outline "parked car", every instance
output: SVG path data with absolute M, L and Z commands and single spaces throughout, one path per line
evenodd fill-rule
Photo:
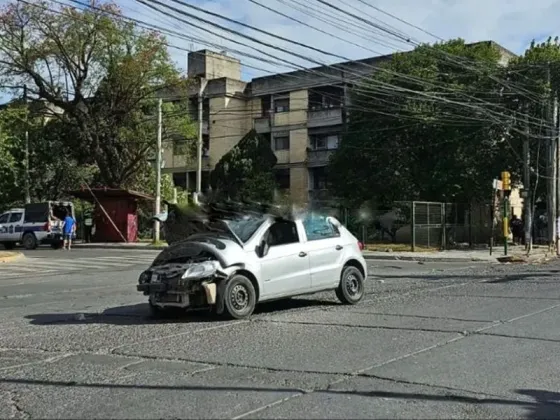
M 333 290 L 341 302 L 352 305 L 361 301 L 365 294 L 365 281 L 367 277 L 367 266 L 361 251 L 362 247 L 358 240 L 335 218 L 310 214 L 290 220 L 266 215 L 247 216 L 229 220 L 215 221 L 207 226 L 206 232 L 193 234 L 184 240 L 171 244 L 157 256 L 150 267 L 139 276 L 137 290 L 149 297 L 149 304 L 153 315 L 158 316 L 165 314 L 170 308 L 212 308 L 219 314 L 225 313 L 235 319 L 242 319 L 250 317 L 258 303 L 305 294 Z M 160 222 L 165 223 L 167 214 L 158 215 Z
M 26 204 L 23 208 L 18 208 L 12 209 L 0 215 L 0 242 L 7 249 L 13 249 L 19 242 L 27 249 L 35 249 L 41 244 L 47 244 L 56 249 L 62 247 L 63 240 L 62 233 L 62 226 L 65 215 L 69 214 L 74 217 L 74 208 L 72 202 L 46 201 L 48 202 Z

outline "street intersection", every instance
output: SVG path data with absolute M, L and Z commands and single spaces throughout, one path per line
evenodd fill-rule
M 260 305 L 251 321 L 227 321 L 204 313 L 185 315 L 176 320 L 156 321 L 149 318 L 145 298 L 135 291 L 136 278 L 157 253 L 133 251 L 78 250 L 69 252 L 47 250 L 27 253 L 28 258 L 17 262 L 17 268 L 38 267 L 55 271 L 11 278 L 3 276 L 11 266 L 4 264 L 0 282 L 0 418 L 302 418 L 560 418 L 560 356 L 556 350 L 560 341 L 560 290 L 558 286 L 559 263 L 538 266 L 453 263 L 370 262 L 367 300 L 354 307 L 341 306 L 330 292 Z M 106 264 L 101 268 L 90 267 L 96 261 Z

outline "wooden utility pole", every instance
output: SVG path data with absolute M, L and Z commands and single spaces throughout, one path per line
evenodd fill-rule
M 157 132 L 156 155 L 156 186 L 155 209 L 155 215 L 159 214 L 161 210 L 161 184 L 162 150 L 162 99 L 160 98 L 158 102 L 158 127 Z M 154 233 L 153 238 L 154 242 L 159 242 L 160 238 L 160 224 L 158 220 L 154 220 Z
M 547 72 L 547 84 L 549 89 L 548 102 L 549 140 L 547 146 L 547 159 L 548 163 L 547 184 L 547 197 L 548 195 L 547 205 L 548 211 L 547 216 L 549 248 L 554 247 L 556 240 L 556 186 L 557 144 L 557 129 L 556 131 L 558 112 L 558 100 L 555 94 L 550 88 L 551 77 L 550 70 L 550 63 L 548 63 Z
M 29 126 L 28 128 L 29 121 L 28 114 L 29 116 L 28 99 L 27 101 L 28 94 L 27 89 L 27 85 L 23 85 L 23 99 L 25 106 L 25 123 L 24 158 L 24 183 L 25 203 L 28 204 L 31 202 L 30 191 L 30 160 L 29 153 L 30 155 L 29 138 Z
M 528 253 L 532 251 L 532 209 L 531 196 L 532 198 L 531 189 L 530 166 L 529 129 L 529 108 L 527 105 L 526 110 L 526 115 L 525 136 L 523 140 L 523 159 L 524 163 L 523 182 L 524 189 L 523 193 L 524 221 L 525 248 Z

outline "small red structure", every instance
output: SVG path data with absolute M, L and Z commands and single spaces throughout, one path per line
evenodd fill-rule
M 80 199 L 94 203 L 94 212 L 93 217 L 95 225 L 95 233 L 93 237 L 93 241 L 98 242 L 136 242 L 138 238 L 138 220 L 137 209 L 139 200 L 143 200 L 154 201 L 153 197 L 139 192 L 121 189 L 99 188 L 90 189 L 82 187 L 82 190 L 72 191 L 68 191 L 68 194 Z

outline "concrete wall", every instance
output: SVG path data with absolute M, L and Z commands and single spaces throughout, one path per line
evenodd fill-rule
M 232 79 L 241 80 L 241 65 L 240 61 L 234 58 L 208 50 L 201 50 L 199 51 L 188 53 L 188 77 L 194 77 L 201 76 L 207 79 L 213 79 L 226 77 Z
M 307 156 L 308 134 L 307 129 L 290 130 L 290 148 L 289 152 L 290 158 L 290 163 L 301 163 L 305 161 Z
M 309 181 L 308 180 L 308 172 L 307 168 L 303 167 L 294 167 L 290 169 L 290 197 L 293 202 L 297 204 L 305 204 L 308 200 Z
M 305 124 L 307 121 L 308 90 L 299 90 L 297 91 L 290 92 L 289 98 L 289 104 L 290 110 L 287 112 L 274 113 L 274 126 L 288 126 L 292 125 Z
M 213 167 L 223 155 L 233 148 L 252 127 L 252 122 L 249 112 L 247 112 L 247 101 L 243 99 L 224 97 L 210 98 L 210 122 L 209 126 L 210 140 L 210 148 L 209 152 L 210 158 L 210 163 Z

